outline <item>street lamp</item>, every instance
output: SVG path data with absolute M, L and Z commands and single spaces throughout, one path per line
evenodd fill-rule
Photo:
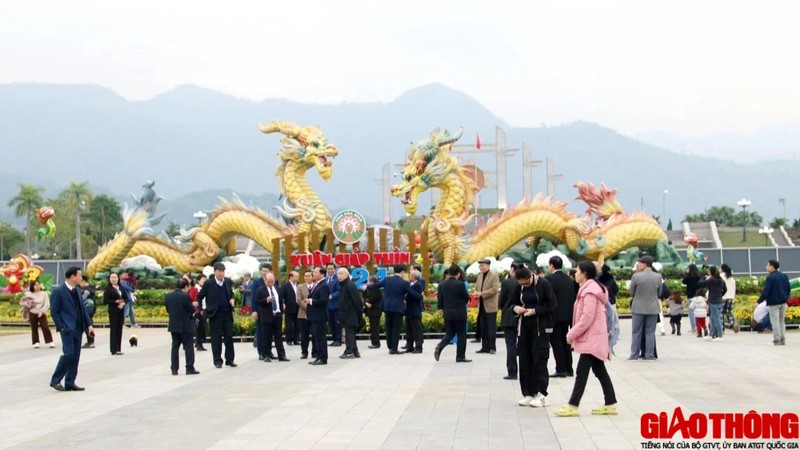
M 203 219 L 207 218 L 207 213 L 201 210 L 200 211 L 196 211 L 192 216 L 198 220 L 198 225 L 200 225 Z
M 751 205 L 751 201 L 745 198 L 740 199 L 736 204 L 742 208 L 742 222 L 743 234 L 742 243 L 746 242 L 746 226 L 747 222 L 746 217 L 746 208 Z
M 758 230 L 759 234 L 763 234 L 765 237 L 765 246 L 768 246 L 768 238 L 774 231 L 775 230 L 767 225 L 764 225 L 763 227 Z
M 666 209 L 666 196 L 668 195 L 669 191 L 665 189 L 663 192 L 662 201 L 662 221 L 665 231 L 667 226 Z

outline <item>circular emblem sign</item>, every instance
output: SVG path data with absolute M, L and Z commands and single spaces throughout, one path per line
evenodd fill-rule
M 353 210 L 345 210 L 338 213 L 332 220 L 332 230 L 337 240 L 346 244 L 353 244 L 359 241 L 364 235 L 366 227 L 366 222 L 361 214 Z

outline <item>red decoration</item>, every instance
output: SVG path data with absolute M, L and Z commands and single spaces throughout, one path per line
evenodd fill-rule
M 479 134 L 476 134 L 476 147 L 479 151 L 481 148 L 481 142 L 479 136 Z

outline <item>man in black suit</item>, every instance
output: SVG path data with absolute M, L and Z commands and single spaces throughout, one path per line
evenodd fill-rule
M 381 304 L 383 310 L 386 314 L 386 339 L 390 354 L 395 355 L 403 354 L 398 349 L 400 330 L 405 310 L 405 302 L 407 295 L 411 300 L 418 301 L 422 299 L 421 294 L 412 288 L 409 282 L 404 279 L 402 275 L 406 270 L 406 265 L 396 265 L 394 268 L 394 274 L 386 278 L 375 284 L 364 286 L 361 289 L 384 289 L 383 299 Z
M 216 368 L 221 368 L 223 361 L 221 356 L 223 338 L 225 345 L 225 364 L 231 367 L 236 367 L 232 333 L 233 333 L 233 319 L 234 297 L 231 280 L 225 277 L 225 267 L 223 263 L 214 263 L 214 275 L 205 282 L 197 296 L 197 301 L 201 303 L 203 309 L 209 320 L 213 361 Z
M 407 305 L 405 313 L 406 344 L 402 349 L 409 353 L 422 353 L 415 351 L 415 326 L 412 322 L 410 313 L 416 314 L 412 317 L 416 318 L 417 310 L 417 306 L 415 301 L 407 297 L 406 300 Z M 426 281 L 422 276 L 422 272 L 421 265 L 414 263 L 409 274 L 409 280 L 415 290 L 421 293 L 424 300 L 424 293 L 426 286 Z M 424 301 L 419 301 L 419 322 L 420 340 L 422 337 L 421 313 L 424 308 Z M 414 271 L 418 271 L 420 275 L 416 280 L 416 285 L 413 276 Z M 409 310 L 409 302 L 414 303 Z
M 266 276 L 265 285 L 259 287 L 256 293 L 255 301 L 258 308 L 258 325 L 261 330 L 260 334 L 262 341 L 260 348 L 271 349 L 274 341 L 279 361 L 288 362 L 283 344 L 282 335 L 282 322 L 283 318 L 282 299 L 278 293 L 279 289 L 275 287 L 275 282 L 274 275 L 271 273 Z M 264 354 L 262 360 L 266 362 L 271 362 L 272 358 L 268 354 Z
M 574 376 L 571 347 L 566 340 L 566 336 L 572 323 L 574 305 L 577 293 L 574 280 L 562 271 L 563 262 L 560 256 L 554 256 L 550 258 L 548 268 L 551 273 L 546 277 L 553 289 L 558 307 L 554 314 L 554 325 L 551 337 L 551 343 L 555 364 L 555 373 L 550 374 L 550 377 L 561 377 Z
M 79 285 L 82 278 L 81 269 L 77 267 L 70 267 L 65 274 L 65 282 L 53 290 L 51 300 L 51 314 L 57 330 L 61 335 L 63 353 L 51 378 L 50 386 L 57 391 L 82 391 L 86 389 L 75 384 L 80 359 L 82 335 L 85 329 L 90 335 L 94 335 L 93 323 L 85 308 L 79 289 Z M 66 384 L 60 383 L 63 378 Z
M 261 277 L 255 280 L 251 284 L 251 299 L 256 299 L 256 294 L 258 289 L 266 284 L 265 282 L 267 274 L 272 273 L 272 265 L 268 263 L 262 263 L 259 267 Z M 261 344 L 262 342 L 260 327 L 256 325 L 253 344 L 257 349 L 260 361 L 265 356 L 271 355 L 271 349 L 263 349 Z M 258 306 L 254 304 L 252 308 L 251 316 L 258 325 Z M 276 286 L 280 284 L 276 281 Z
M 406 328 L 407 342 L 406 351 L 409 353 L 422 353 L 423 335 L 422 316 L 422 312 L 424 308 L 424 303 L 422 298 L 424 286 L 424 281 L 420 272 L 413 269 L 410 273 L 410 284 L 412 289 L 420 294 L 420 298 L 416 299 L 406 295 Z
M 466 333 L 467 305 L 470 300 L 464 283 L 456 279 L 461 269 L 455 264 L 448 267 L 446 280 L 439 284 L 438 295 L 438 309 L 444 313 L 446 334 L 436 347 L 434 357 L 437 362 L 442 351 L 452 340 L 453 336 L 457 336 L 457 347 L 456 362 L 467 363 L 472 361 L 465 358 L 466 350 Z
M 168 330 L 171 334 L 172 339 L 171 352 L 171 369 L 172 375 L 178 375 L 179 361 L 179 349 L 182 344 L 185 354 L 186 366 L 186 375 L 195 375 L 200 373 L 194 367 L 195 354 L 193 344 L 192 346 L 193 336 L 194 308 L 188 293 L 191 286 L 185 279 L 179 279 L 176 285 L 176 289 L 167 295 L 165 299 L 166 309 L 169 315 Z
M 325 330 L 328 312 L 327 306 L 330 296 L 328 285 L 325 281 L 326 269 L 322 267 L 315 267 L 312 273 L 312 277 L 314 284 L 310 292 L 309 303 L 306 310 L 308 320 L 311 324 L 312 340 L 313 340 L 316 353 L 316 359 L 308 364 L 315 365 L 326 365 L 328 357 L 328 349 Z
M 285 327 L 286 343 L 290 345 L 295 345 L 299 344 L 298 315 L 298 310 L 297 295 L 299 275 L 297 271 L 290 271 L 288 282 L 283 284 L 280 294 L 283 303 L 282 305 L 284 313 Z

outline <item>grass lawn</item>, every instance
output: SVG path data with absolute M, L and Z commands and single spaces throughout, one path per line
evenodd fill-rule
M 742 243 L 742 234 L 741 230 L 737 231 L 720 231 L 719 233 L 722 244 L 724 248 L 749 247 L 765 247 L 765 236 L 758 233 L 758 228 L 747 228 L 747 241 Z M 768 246 L 771 246 L 768 240 Z

